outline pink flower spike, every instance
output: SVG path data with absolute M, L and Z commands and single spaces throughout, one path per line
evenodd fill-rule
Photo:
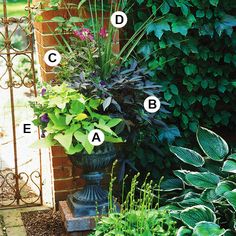
M 105 27 L 102 27 L 100 30 L 99 34 L 102 38 L 106 38 L 108 35 L 108 34 Z
M 80 40 L 84 41 L 88 39 L 91 41 L 93 40 L 93 36 L 90 31 L 90 30 L 86 28 L 83 28 L 77 31 L 74 31 L 74 34 L 75 36 L 80 38 Z

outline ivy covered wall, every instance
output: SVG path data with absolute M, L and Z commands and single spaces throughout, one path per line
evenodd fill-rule
M 141 42 L 138 48 L 138 55 L 146 59 L 142 61 L 151 71 L 151 77 L 162 85 L 165 99 L 170 103 L 170 109 L 173 117 L 169 120 L 180 128 L 183 137 L 191 137 L 199 125 L 214 129 L 227 127 L 228 130 L 235 133 L 236 127 L 236 94 L 235 90 L 236 60 L 236 22 L 236 1 L 228 0 L 139 0 L 135 0 L 133 15 L 134 31 L 152 14 L 157 16 L 159 20 L 150 24 L 147 29 L 146 35 Z

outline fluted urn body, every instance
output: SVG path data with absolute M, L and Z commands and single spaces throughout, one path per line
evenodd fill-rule
M 106 214 L 108 210 L 108 191 L 104 190 L 100 185 L 101 180 L 102 180 L 104 175 L 101 171 L 110 164 L 115 158 L 116 154 L 115 149 L 113 144 L 109 143 L 105 143 L 94 148 L 93 154 L 88 154 L 84 152 L 69 156 L 71 160 L 73 165 L 83 167 L 84 172 L 83 177 L 86 181 L 86 184 L 83 189 L 74 193 L 69 195 L 67 199 L 68 204 L 71 209 L 73 214 L 75 217 L 84 216 L 94 216 L 98 214 Z

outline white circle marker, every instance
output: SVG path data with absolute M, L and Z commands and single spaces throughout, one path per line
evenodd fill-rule
M 160 101 L 157 97 L 153 96 L 150 96 L 146 98 L 144 102 L 144 107 L 146 111 L 150 113 L 154 113 L 158 111 L 159 110 L 161 105 Z
M 91 144 L 95 146 L 99 146 L 100 145 L 104 142 L 105 138 L 104 134 L 101 130 L 97 129 L 94 129 L 93 131 L 92 129 L 88 135 L 88 139 L 90 143 Z
M 47 65 L 52 67 L 56 66 L 60 63 L 61 59 L 61 56 L 59 52 L 55 50 L 50 50 L 46 52 L 44 56 L 44 60 Z
M 127 24 L 128 20 L 127 16 L 124 12 L 120 11 L 117 11 L 113 13 L 110 20 L 111 20 L 111 24 L 115 27 L 117 28 L 121 28 L 125 26 Z

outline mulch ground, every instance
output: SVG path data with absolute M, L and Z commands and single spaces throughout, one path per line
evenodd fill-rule
M 25 229 L 26 227 L 27 236 L 66 236 L 66 231 L 63 224 L 60 214 L 60 212 L 55 212 L 51 210 L 47 210 L 49 211 L 37 211 L 20 213 L 22 214 L 22 219 L 24 223 Z

